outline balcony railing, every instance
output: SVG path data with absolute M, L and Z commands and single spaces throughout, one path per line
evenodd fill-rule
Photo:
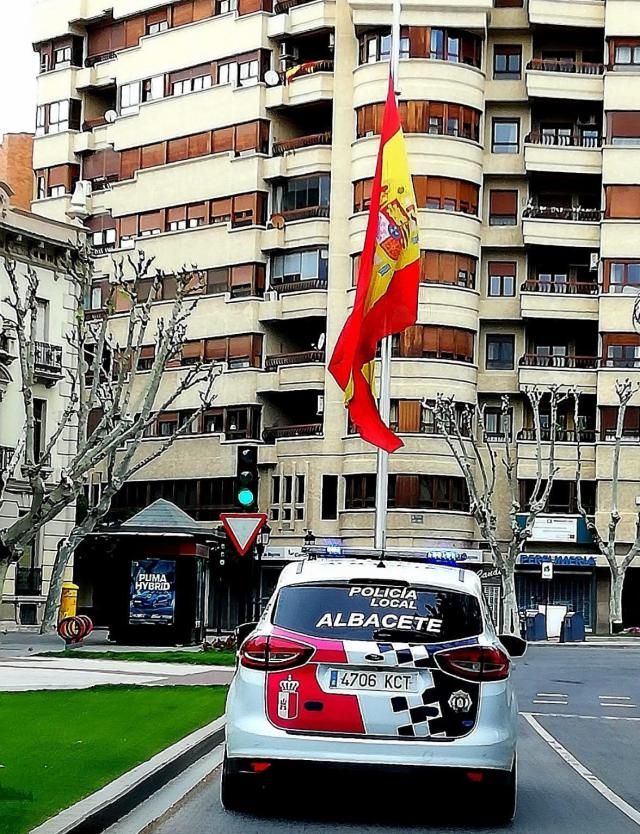
M 589 75 L 602 75 L 604 71 L 604 65 L 601 63 L 585 62 L 559 58 L 533 58 L 527 65 L 527 70 L 535 70 L 549 72 L 554 72 Z
M 42 589 L 42 568 L 31 568 L 17 567 L 16 571 L 15 586 L 15 594 L 18 596 L 40 596 Z
M 555 441 L 573 443 L 577 442 L 577 432 L 573 429 L 570 430 L 558 427 L 555 433 Z M 536 442 L 536 430 L 533 428 L 524 428 L 517 434 L 517 439 L 521 441 Z M 581 443 L 596 443 L 596 431 L 593 429 L 582 429 L 579 434 Z M 551 438 L 551 430 L 548 428 L 542 428 L 540 432 L 540 438 L 541 442 L 550 442 Z
M 265 428 L 263 432 L 263 439 L 265 443 L 272 443 L 280 439 L 284 439 L 322 436 L 323 430 L 323 423 L 311 423 L 309 424 L 304 424 L 276 427 Z
M 62 377 L 62 347 L 43 342 L 35 342 L 35 353 L 34 362 L 36 375 L 52 379 L 56 379 Z
M 292 221 L 316 218 L 329 218 L 329 206 L 311 206 L 296 209 L 284 210 L 280 212 L 281 217 L 283 217 L 285 221 Z
M 282 0 L 274 4 L 274 14 L 280 14 L 288 12 L 291 8 L 311 2 L 313 0 Z
M 589 208 L 578 206 L 573 207 L 553 206 L 536 206 L 532 205 L 526 207 L 523 212 L 523 218 L 569 221 L 584 222 L 599 222 L 601 218 L 601 209 Z
M 108 123 L 104 115 L 94 118 L 85 120 L 82 124 L 82 130 L 85 132 L 91 132 L 94 128 L 104 126 Z
M 332 132 L 326 132 L 298 137 L 280 142 L 274 142 L 272 150 L 273 157 L 282 156 L 288 152 L 308 147 L 327 145 L 331 145 L 332 139 Z
M 272 284 L 271 289 L 277 292 L 279 295 L 297 292 L 327 290 L 327 279 L 322 278 L 309 279 L 287 280 L 277 284 Z
M 323 350 L 311 350 L 307 351 L 294 353 L 285 353 L 273 355 L 266 358 L 265 363 L 265 370 L 270 371 L 275 370 L 280 367 L 300 365 L 302 364 L 324 362 L 325 354 Z
M 592 356 L 560 355 L 541 355 L 533 353 L 523 355 L 518 363 L 522 367 L 557 368 L 582 369 L 596 369 L 598 362 L 598 357 Z
M 525 137 L 525 144 L 532 144 L 559 147 L 568 147 L 599 148 L 602 144 L 602 136 L 599 134 L 584 134 L 579 131 L 569 134 L 565 134 L 561 132 L 555 132 L 551 133 L 542 131 L 533 131 Z
M 299 64 L 279 73 L 281 84 L 289 84 L 302 77 L 321 72 L 334 72 L 334 63 L 333 59 L 321 59 L 319 60 L 304 61 Z
M 521 290 L 526 292 L 541 293 L 564 295 L 597 295 L 599 291 L 599 285 L 594 282 L 574 282 L 570 281 L 566 282 L 548 281 L 536 279 L 530 279 L 521 284 Z
M 89 57 L 85 59 L 85 67 L 92 67 L 99 63 L 107 61 L 117 59 L 117 52 L 112 51 L 101 54 Z
M 638 369 L 640 368 L 640 358 L 628 357 L 601 357 L 599 360 L 599 368 L 615 368 Z
M 9 465 L 14 452 L 13 448 L 4 446 L 0 446 L 0 474 L 5 472 Z

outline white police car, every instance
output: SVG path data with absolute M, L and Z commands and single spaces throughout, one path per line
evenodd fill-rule
M 477 577 L 472 571 L 421 563 L 346 559 L 311 559 L 286 566 L 259 623 L 240 646 L 238 668 L 230 689 L 227 705 L 226 751 L 221 782 L 222 803 L 227 810 L 251 810 L 261 788 L 293 769 L 339 766 L 432 768 L 428 775 L 457 780 L 482 793 L 484 810 L 495 822 L 511 820 L 516 808 L 516 735 L 517 707 L 510 676 L 511 656 L 524 653 L 526 643 L 515 636 L 497 636 Z

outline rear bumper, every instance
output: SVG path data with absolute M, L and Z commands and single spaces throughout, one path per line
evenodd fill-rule
M 517 708 L 510 681 L 484 684 L 476 726 L 468 736 L 451 741 L 437 741 L 294 734 L 275 728 L 268 720 L 265 713 L 262 686 L 244 676 L 235 678 L 230 691 L 227 706 L 227 754 L 230 759 L 259 759 L 322 763 L 473 769 L 510 771 L 515 755 Z

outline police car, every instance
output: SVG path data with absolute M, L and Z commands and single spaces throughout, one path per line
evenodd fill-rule
M 522 655 L 527 645 L 518 636 L 497 636 L 477 577 L 473 571 L 414 562 L 344 559 L 310 559 L 287 565 L 261 618 L 239 647 L 237 672 L 231 685 L 227 705 L 226 746 L 221 782 L 221 800 L 227 810 L 251 810 L 267 784 L 307 766 L 401 767 L 432 769 L 428 774 L 454 779 L 480 793 L 484 810 L 496 823 L 513 819 L 516 806 L 516 735 L 517 707 L 511 679 L 511 656 Z

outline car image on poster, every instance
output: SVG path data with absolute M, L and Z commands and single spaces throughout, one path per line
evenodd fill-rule
M 150 559 L 132 561 L 131 568 L 131 577 L 129 619 L 130 624 L 160 624 L 173 625 L 175 612 L 176 560 Z

